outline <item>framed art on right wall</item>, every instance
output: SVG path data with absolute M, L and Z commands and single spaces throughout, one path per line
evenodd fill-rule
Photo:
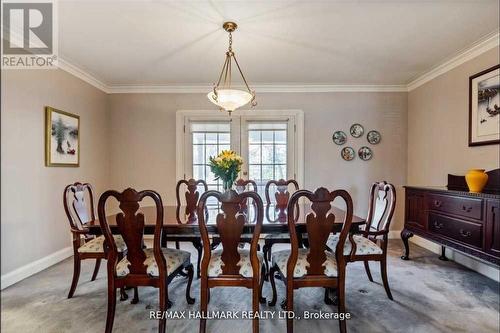
M 469 77 L 469 146 L 474 146 L 494 144 L 500 143 L 500 64 Z

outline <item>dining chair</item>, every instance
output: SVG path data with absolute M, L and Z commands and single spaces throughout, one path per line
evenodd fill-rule
M 353 240 L 345 243 L 343 251 L 347 261 L 351 262 L 358 261 L 363 261 L 368 278 L 372 283 L 373 281 L 369 266 L 369 261 L 376 261 L 380 262 L 381 276 L 386 293 L 389 299 L 393 300 L 392 294 L 389 287 L 387 276 L 387 250 L 389 229 L 395 209 L 396 199 L 396 194 L 395 187 L 391 184 L 383 181 L 373 183 L 370 191 L 369 208 L 365 228 L 358 233 L 353 235 Z M 336 250 L 339 238 L 339 235 L 331 235 L 328 240 L 327 245 L 330 249 Z
M 277 180 L 271 180 L 266 183 L 265 192 L 266 205 L 265 207 L 266 219 L 271 222 L 287 222 L 287 208 L 291 193 L 290 193 L 289 189 L 291 185 L 294 191 L 299 191 L 299 186 L 296 180 L 292 179 L 288 180 L 281 179 Z M 264 237 L 264 242 L 263 251 L 266 267 L 266 271 L 269 272 L 269 261 L 271 260 L 272 252 L 272 245 L 280 243 L 290 243 L 290 238 L 288 233 L 284 233 L 280 234 L 269 234 Z M 275 189 L 274 193 L 274 200 L 276 201 L 271 200 L 271 188 L 272 184 Z M 300 244 L 302 244 L 302 235 L 299 235 Z M 298 203 L 296 207 L 298 215 Z M 272 212 L 274 216 L 270 216 Z
M 350 231 L 353 215 L 353 205 L 351 197 L 345 190 L 336 190 L 331 192 L 325 188 L 321 187 L 312 192 L 308 190 L 299 190 L 292 195 L 287 209 L 288 225 L 291 243 L 291 250 L 284 250 L 276 252 L 272 255 L 272 265 L 269 276 L 273 293 L 273 297 L 268 305 L 275 306 L 277 297 L 275 282 L 275 274 L 277 273 L 286 286 L 286 311 L 293 311 L 293 294 L 295 289 L 306 287 L 313 287 L 336 288 L 338 300 L 338 313 L 345 313 L 345 290 L 346 258 L 342 255 L 328 251 L 326 244 L 330 233 L 334 230 L 335 216 L 330 212 L 332 202 L 339 197 L 345 202 L 346 210 L 338 242 L 337 248 L 342 249 Z M 309 248 L 299 248 L 299 241 L 296 229 L 296 211 L 294 207 L 301 198 L 309 200 L 312 212 L 307 215 L 305 220 L 307 233 L 309 241 Z M 287 333 L 293 333 L 293 318 L 287 318 Z M 340 332 L 346 332 L 346 320 L 339 320 Z
M 235 190 L 230 190 L 223 193 L 213 190 L 204 193 L 201 197 L 198 206 L 199 225 L 202 242 L 204 248 L 201 266 L 201 301 L 200 308 L 202 316 L 200 320 L 200 332 L 206 332 L 206 318 L 211 288 L 220 287 L 243 287 L 252 289 L 252 310 L 255 312 L 259 311 L 259 302 L 266 303 L 262 296 L 263 276 L 265 269 L 263 262 L 263 255 L 257 251 L 257 247 L 263 221 L 263 205 L 262 200 L 256 192 L 248 191 L 238 194 Z M 204 212 L 208 198 L 215 198 L 221 205 L 221 210 L 216 217 L 217 232 L 220 236 L 221 246 L 216 249 L 210 248 L 207 220 Z M 257 209 L 255 222 L 251 222 L 254 226 L 252 239 L 249 250 L 240 248 L 239 245 L 245 224 L 249 222 L 247 214 L 241 211 L 241 204 L 251 198 L 256 204 Z M 254 318 L 252 324 L 252 332 L 259 333 L 259 323 L 258 318 Z
M 86 226 L 90 222 L 95 220 L 94 193 L 92 185 L 88 183 L 75 182 L 66 186 L 63 193 L 63 206 L 70 225 L 70 230 L 72 234 L 73 256 L 74 263 L 73 268 L 73 276 L 71 286 L 67 297 L 72 298 L 77 286 L 81 269 L 81 261 L 88 259 L 96 259 L 95 265 L 91 280 L 94 281 L 97 277 L 99 271 L 101 260 L 106 258 L 103 245 L 105 239 L 103 235 L 98 237 L 90 234 Z M 126 246 L 121 236 L 118 235 L 114 238 L 117 245 L 118 256 L 122 256 L 124 251 L 126 251 Z M 127 299 L 125 292 L 121 289 L 121 300 Z
M 168 298 L 168 285 L 173 278 L 184 271 L 188 278 L 186 290 L 186 299 L 188 304 L 193 304 L 195 300 L 190 297 L 190 290 L 193 278 L 193 267 L 190 261 L 190 252 L 181 250 L 161 247 L 161 239 L 164 213 L 161 197 L 157 192 L 149 190 L 138 192 L 134 189 L 128 188 L 121 193 L 111 190 L 107 191 L 100 197 L 98 205 L 98 215 L 101 228 L 105 238 L 105 250 L 108 260 L 107 264 L 108 282 L 108 305 L 105 332 L 108 333 L 112 332 L 116 303 L 116 289 L 125 286 L 131 287 L 148 286 L 159 289 L 159 309 L 163 314 L 171 304 Z M 116 217 L 116 227 L 127 246 L 127 255 L 118 261 L 118 248 L 107 220 L 105 208 L 106 202 L 110 197 L 114 197 L 119 203 L 120 212 Z M 145 218 L 143 214 L 139 212 L 140 204 L 145 197 L 153 200 L 156 208 L 156 221 L 152 248 L 145 248 L 143 236 L 144 232 Z M 159 332 L 165 332 L 166 326 L 165 316 L 160 316 L 159 323 Z M 134 301 L 138 303 L 138 296 L 137 291 L 134 296 Z
M 192 178 L 188 180 L 179 180 L 176 186 L 176 219 L 178 224 L 197 224 L 198 219 L 196 210 L 200 194 L 198 190 L 199 186 L 203 187 L 204 192 L 208 191 L 207 183 L 203 180 L 196 180 Z M 162 239 L 162 247 L 167 247 L 167 241 L 175 241 L 176 249 L 180 248 L 179 242 L 191 242 L 194 247 L 197 251 L 197 278 L 200 278 L 200 266 L 203 248 L 201 242 L 200 236 L 196 234 L 171 234 L 167 236 L 164 232 Z M 186 190 L 183 194 L 185 202 L 184 211 L 181 215 L 181 210 L 183 206 L 181 195 L 182 188 L 186 188 Z

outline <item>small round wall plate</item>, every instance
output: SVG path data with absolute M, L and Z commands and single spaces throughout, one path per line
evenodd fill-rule
M 364 146 L 358 150 L 358 155 L 361 160 L 366 161 L 370 160 L 373 156 L 372 150 L 368 147 Z
M 354 123 L 350 128 L 350 133 L 353 137 L 357 138 L 361 137 L 364 133 L 364 129 L 363 126 L 357 123 Z
M 349 161 L 353 160 L 355 156 L 355 152 L 353 148 L 351 147 L 344 147 L 341 151 L 341 155 L 344 160 Z
M 346 143 L 347 139 L 347 136 L 345 132 L 341 131 L 337 131 L 333 133 L 332 139 L 334 143 L 338 145 L 342 145 Z
M 371 144 L 378 144 L 381 140 L 381 135 L 378 131 L 374 130 L 372 130 L 367 133 L 367 141 Z

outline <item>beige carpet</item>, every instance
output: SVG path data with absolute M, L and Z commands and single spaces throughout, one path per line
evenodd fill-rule
M 412 244 L 411 261 L 403 261 L 399 259 L 402 251 L 400 241 L 395 240 L 390 243 L 389 281 L 395 301 L 388 300 L 381 284 L 378 265 L 372 264 L 372 273 L 376 282 L 372 283 L 368 281 L 362 264 L 356 263 L 349 266 L 347 277 L 347 309 L 352 316 L 347 325 L 350 332 L 499 332 L 499 284 L 454 262 L 441 262 L 436 255 Z M 69 259 L 4 290 L 1 294 L 1 332 L 6 333 L 51 332 L 103 332 L 106 315 L 106 273 L 103 264 L 97 281 L 89 282 L 94 263 L 90 261 L 83 265 L 79 284 L 74 297 L 70 301 L 66 298 L 72 275 L 72 259 Z M 149 312 L 157 308 L 158 291 L 151 288 L 141 288 L 140 293 L 140 304 L 133 305 L 128 301 L 117 303 L 114 332 L 157 332 L 157 321 L 149 319 Z M 227 311 L 250 310 L 251 291 L 238 288 L 224 288 L 213 290 L 209 310 L 222 310 Z M 295 291 L 295 309 L 299 315 L 304 311 L 317 311 L 336 312 L 336 308 L 323 304 L 323 290 L 315 288 Z M 191 293 L 198 300 L 194 305 L 188 306 L 184 297 L 185 279 L 175 279 L 169 288 L 169 295 L 174 304 L 171 310 L 199 310 L 199 284 L 196 280 Z M 209 320 L 208 331 L 218 333 L 231 332 L 251 332 L 251 322 L 247 320 Z M 338 332 L 338 323 L 334 320 L 297 320 L 295 324 L 295 332 Z M 167 321 L 167 332 L 198 332 L 198 320 L 180 319 Z M 261 320 L 260 332 L 286 332 L 284 319 Z M 283 298 L 284 288 L 281 281 L 277 281 L 279 302 Z M 273 307 L 261 306 L 262 311 L 280 311 L 280 306 Z M 269 298 L 271 291 L 267 282 L 263 293 Z

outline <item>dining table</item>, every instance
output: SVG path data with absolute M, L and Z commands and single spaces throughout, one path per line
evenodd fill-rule
M 199 227 L 197 218 L 188 218 L 185 207 L 180 207 L 181 217 L 179 222 L 176 216 L 177 206 L 173 205 L 164 205 L 163 231 L 168 235 L 199 235 Z M 279 234 L 288 233 L 288 220 L 286 216 L 286 211 L 281 211 L 271 206 L 263 209 L 268 210 L 270 214 L 263 214 L 264 216 L 261 230 L 261 234 Z M 310 213 L 314 214 L 309 203 L 301 203 L 297 205 L 297 211 L 295 225 L 298 233 L 306 233 L 306 218 Z M 138 213 L 142 213 L 145 219 L 144 234 L 154 234 L 156 219 L 156 208 L 152 206 L 139 207 Z M 213 235 L 217 235 L 216 216 L 222 212 L 218 205 L 207 206 L 206 213 L 206 224 L 209 234 Z M 250 204 L 247 209 L 247 217 L 242 234 L 252 234 L 255 227 L 255 210 L 254 206 Z M 339 232 L 342 228 L 346 212 L 341 208 L 332 206 L 329 213 L 335 216 L 334 232 Z M 98 219 L 88 222 L 85 226 L 88 228 L 89 234 L 98 235 L 102 234 Z M 119 212 L 114 212 L 105 217 L 113 233 L 118 233 L 118 228 L 116 221 L 116 217 Z M 366 223 L 365 219 L 354 214 L 351 226 L 351 232 L 358 231 L 360 227 Z

